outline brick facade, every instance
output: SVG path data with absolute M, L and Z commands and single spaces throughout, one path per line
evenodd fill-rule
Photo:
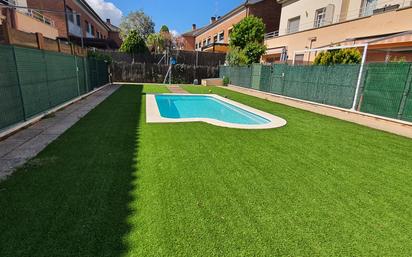
M 91 24 L 93 27 L 93 38 L 109 39 L 113 39 L 117 43 L 121 43 L 118 31 L 111 31 L 107 25 L 94 11 L 89 9 L 90 8 L 85 2 L 85 0 L 27 0 L 28 7 L 40 9 L 45 9 L 55 11 L 61 13 L 47 13 L 47 16 L 54 20 L 56 28 L 57 28 L 59 33 L 59 37 L 65 38 L 69 38 L 69 36 L 76 36 L 69 32 L 69 26 L 67 20 L 64 13 L 65 9 L 65 6 L 71 10 L 75 13 L 80 14 L 80 24 L 82 33 L 84 38 L 91 37 L 90 34 L 87 34 L 88 26 L 87 24 Z M 77 24 L 77 19 L 74 15 L 74 23 Z
M 220 48 L 224 49 L 223 51 L 227 51 L 227 47 L 225 48 L 222 45 L 228 44 L 230 39 L 230 33 L 233 26 L 238 23 L 246 17 L 250 15 L 256 16 L 262 18 L 266 26 L 266 32 L 271 32 L 279 29 L 280 19 L 282 6 L 274 0 L 264 0 L 260 1 L 251 1 L 236 8 L 222 17 L 216 20 L 212 20 L 210 24 L 201 29 L 199 29 L 197 33 L 194 33 L 193 38 L 195 41 L 195 45 L 188 43 L 185 49 L 188 50 L 197 50 L 204 49 L 205 43 L 206 41 L 206 46 L 209 39 L 211 44 L 218 43 Z M 223 34 L 223 40 L 218 36 Z M 187 37 L 185 41 L 191 42 Z M 212 51 L 216 51 L 214 47 Z M 216 42 L 216 36 L 218 37 Z
M 275 1 L 270 0 L 266 0 L 261 2 L 254 5 L 249 5 L 248 8 L 248 15 L 251 15 L 262 18 L 266 26 L 266 33 L 272 32 L 278 30 L 280 25 L 281 12 L 282 6 Z
M 47 16 L 50 18 L 54 21 L 59 34 L 59 37 L 67 38 L 68 33 L 67 32 L 66 19 L 64 13 L 64 0 L 54 0 L 50 1 L 40 0 L 27 0 L 27 3 L 28 7 L 39 9 L 45 9 L 58 12 L 62 12 L 60 13 L 47 12 Z

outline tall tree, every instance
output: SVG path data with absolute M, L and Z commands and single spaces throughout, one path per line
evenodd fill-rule
M 161 34 L 159 33 L 154 33 L 149 35 L 146 41 L 146 43 L 150 51 L 153 52 L 157 54 L 159 53 L 163 53 L 165 49 L 165 40 Z
M 242 64 L 250 64 L 259 62 L 261 57 L 265 53 L 266 49 L 263 43 L 264 41 L 265 29 L 265 25 L 262 19 L 254 16 L 248 16 L 241 21 L 237 24 L 233 26 L 232 32 L 230 36 L 230 49 L 227 57 L 227 61 L 231 64 L 235 65 Z
M 122 21 L 120 25 L 121 33 L 122 37 L 125 38 L 128 36 L 131 31 L 136 31 L 142 38 L 146 39 L 150 34 L 155 33 L 155 24 L 151 18 L 151 17 L 148 16 L 141 10 L 133 12 L 132 12 L 122 19 Z
M 131 53 L 129 54 L 143 53 L 148 51 L 145 41 L 139 34 L 136 30 L 132 30 L 125 39 L 121 46 L 120 51 L 122 52 Z

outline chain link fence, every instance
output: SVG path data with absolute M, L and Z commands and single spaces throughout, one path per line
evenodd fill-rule
M 109 79 L 107 63 L 103 61 L 92 58 L 82 57 L 60 53 L 34 49 L 5 45 L 0 45 L 0 131 L 17 123 L 18 123 L 45 112 L 52 108 L 62 104 L 86 93 L 98 87 L 108 83 Z
M 220 78 L 228 77 L 231 84 L 243 87 L 314 102 L 350 109 L 353 103 L 361 65 L 345 65 L 323 66 L 319 65 L 304 66 L 283 64 L 265 65 L 256 64 L 249 66 L 220 66 Z M 407 121 L 412 121 L 412 63 L 371 63 L 366 66 L 362 75 L 361 88 L 361 95 L 357 101 L 358 110 L 364 112 Z

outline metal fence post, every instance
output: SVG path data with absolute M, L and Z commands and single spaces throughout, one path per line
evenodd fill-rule
M 74 59 L 76 72 L 76 79 L 77 83 L 78 95 L 79 96 L 81 95 L 80 90 L 79 74 L 79 68 L 77 62 L 77 57 L 78 56 L 74 55 Z
M 27 120 L 25 107 L 24 105 L 23 92 L 22 94 L 21 81 L 20 74 L 19 70 L 18 65 L 15 48 L 16 47 L 12 46 L 13 56 L 15 64 L 17 76 L 18 83 L 18 87 L 19 91 L 21 104 L 23 113 L 23 120 L 25 121 Z
M 358 78 L 357 84 L 356 88 L 353 102 L 351 110 L 354 111 L 355 111 L 360 90 L 360 87 L 362 83 L 362 80 L 363 72 L 366 60 L 368 48 L 368 44 L 366 44 L 364 48 L 361 65 Z

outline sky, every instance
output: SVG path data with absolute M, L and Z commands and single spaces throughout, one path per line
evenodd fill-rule
M 244 0 L 86 0 L 103 19 L 110 18 L 113 24 L 118 25 L 120 24 L 122 16 L 126 16 L 130 11 L 143 10 L 146 14 L 152 18 L 156 25 L 156 31 L 158 31 L 162 25 L 167 25 L 170 30 L 180 34 L 190 30 L 194 22 L 199 27 L 200 27 L 208 24 L 212 15 L 222 16 L 244 2 Z

